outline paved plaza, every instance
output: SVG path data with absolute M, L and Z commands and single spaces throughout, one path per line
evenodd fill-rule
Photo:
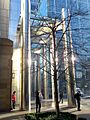
M 60 110 L 63 112 L 69 112 L 73 114 L 76 114 L 78 119 L 80 117 L 87 118 L 87 120 L 90 120 L 90 107 L 87 105 L 90 105 L 89 102 L 90 104 L 90 100 L 82 100 L 81 105 L 82 103 L 81 107 L 81 111 L 77 111 L 77 108 L 68 108 L 67 102 L 65 102 L 62 104 L 60 104 Z M 0 120 L 25 120 L 24 115 L 27 113 L 29 113 L 29 111 L 19 111 L 18 108 L 17 109 L 8 113 L 1 113 L 0 116 Z M 40 110 L 42 111 L 46 111 L 55 110 L 54 107 L 49 107 L 51 108 L 45 107 L 44 107 Z M 32 109 L 31 112 L 35 112 L 35 109 Z

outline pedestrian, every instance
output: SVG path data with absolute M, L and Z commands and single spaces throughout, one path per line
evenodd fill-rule
M 74 96 L 77 102 L 77 110 L 80 111 L 81 110 L 80 107 L 80 98 L 81 96 L 80 91 L 77 91 L 77 92 Z
M 40 107 L 43 99 L 43 96 L 41 92 L 39 92 L 39 96 L 40 104 Z
M 40 92 L 36 91 L 36 113 L 39 112 L 40 112 L 41 106 L 41 104 L 39 96 L 39 93 Z
M 14 91 L 12 95 L 12 99 L 11 97 L 12 101 L 12 109 L 15 109 L 16 99 L 16 91 Z
M 63 105 L 63 91 L 61 91 L 60 94 L 60 101 Z

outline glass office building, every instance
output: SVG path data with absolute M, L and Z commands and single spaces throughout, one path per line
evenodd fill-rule
M 40 2 L 39 0 L 31 0 L 31 13 L 36 14 L 37 14 Z
M 46 63 L 45 57 L 47 59 L 51 58 L 50 57 L 49 50 L 46 49 L 49 49 L 45 47 L 44 44 L 40 43 L 40 39 L 39 41 L 40 38 L 38 37 L 32 38 L 31 36 L 31 40 L 32 54 L 32 68 L 31 79 L 33 79 L 32 84 L 33 82 L 32 89 L 32 100 L 35 96 L 35 91 L 37 90 L 41 91 L 42 94 L 45 99 L 48 99 L 52 97 L 52 92 L 51 88 L 52 90 L 51 81 L 51 77 L 46 71 L 47 71 L 51 72 L 50 71 L 50 64 Z M 40 19 L 41 13 L 43 16 L 43 12 L 40 11 L 42 6 L 45 4 L 41 3 L 46 1 L 31 0 L 31 29 L 37 26 L 40 21 L 41 23 Z M 39 54 L 35 53 L 34 52 L 34 48 L 37 52 L 39 48 Z M 44 39 L 43 35 L 42 38 Z M 46 70 L 45 72 L 45 68 Z M 31 35 L 32 37 L 32 34 Z
M 21 46 L 19 44 L 19 48 L 20 47 L 22 47 L 22 46 L 22 42 L 23 42 L 23 76 L 24 86 L 24 90 L 26 94 L 24 95 L 25 99 L 26 103 L 29 103 L 26 100 L 27 100 L 28 92 L 28 66 L 27 62 L 28 58 L 28 52 L 29 48 L 28 44 L 29 40 L 29 31 L 28 27 L 29 29 L 28 23 L 29 25 L 29 20 L 30 20 L 31 30 L 31 40 L 30 38 L 31 44 L 31 74 L 30 73 L 31 79 L 30 78 L 31 85 L 31 100 L 35 100 L 36 89 L 37 90 L 38 90 L 42 92 L 44 98 L 51 98 L 52 95 L 51 90 L 52 88 L 51 83 L 51 79 L 50 75 L 45 73 L 43 69 L 40 68 L 44 66 L 44 60 L 43 60 L 45 53 L 48 60 L 50 56 L 49 55 L 46 49 L 46 47 L 45 49 L 43 44 L 42 46 L 39 42 L 38 37 L 33 38 L 32 35 L 32 28 L 33 30 L 36 26 L 39 20 L 39 13 L 40 1 L 38 0 L 33 0 L 29 1 L 31 2 L 31 12 L 30 19 L 29 18 L 29 7 L 28 0 L 27 1 L 23 0 L 22 2 L 21 0 L 21 13 L 19 27 L 20 31 L 19 29 L 19 35 L 18 33 L 19 39 L 18 37 L 19 42 L 21 45 Z M 33 52 L 36 50 L 37 52 L 39 47 L 40 49 L 40 50 L 39 54 Z M 50 72 L 50 70 L 48 63 L 46 69 L 48 69 Z M 27 104 L 26 106 L 28 106 Z
M 61 19 L 61 12 L 62 8 L 65 8 L 66 12 L 65 13 L 67 17 L 68 15 L 68 9 L 71 15 L 71 19 L 70 23 L 72 37 L 73 45 L 77 59 L 76 70 L 76 79 L 78 83 L 78 85 L 77 83 L 78 87 L 83 87 L 81 86 L 83 85 L 79 84 L 81 80 L 83 83 L 84 79 L 87 83 L 88 80 L 88 86 L 90 86 L 89 80 L 87 76 L 87 72 L 85 71 L 88 71 L 86 66 L 86 69 L 85 66 L 85 62 L 87 67 L 89 61 L 88 61 L 90 57 L 90 46 L 89 48 L 90 44 L 89 40 L 90 38 L 90 1 L 88 0 L 84 1 L 86 0 L 48 0 L 47 3 L 47 15 L 52 18 L 55 17 L 59 17 L 57 18 Z
M 86 24 L 89 23 L 89 19 L 90 19 L 88 14 L 84 14 L 88 12 L 84 12 L 88 10 L 89 10 L 89 1 L 83 2 L 85 1 L 69 0 L 48 0 L 46 5 L 47 7 L 47 16 L 52 18 L 57 17 L 61 20 L 61 12 L 62 8 L 65 8 L 66 10 L 66 16 L 68 13 L 68 9 L 69 9 L 71 14 L 73 14 L 71 21 L 71 25 L 73 44 L 77 51 L 78 52 L 83 51 L 77 48 L 81 48 L 75 43 L 80 43 L 80 41 L 82 41 L 81 43 L 89 39 L 86 39 L 87 37 L 89 38 L 89 25 Z M 50 60 L 50 50 L 49 46 L 47 49 L 43 44 L 40 44 L 39 39 L 35 37 L 33 39 L 31 34 L 31 55 L 32 59 L 31 68 L 31 99 L 34 100 L 35 100 L 35 92 L 38 88 L 41 91 L 45 99 L 52 98 L 52 79 L 50 75 L 51 74 L 46 74 L 45 70 L 51 72 L 51 67 L 49 63 L 44 60 L 44 56 L 45 56 L 47 61 Z M 25 85 L 25 99 L 27 100 L 28 93 L 28 87 L 27 89 L 28 83 L 28 72 L 27 68 L 28 68 L 27 62 L 28 46 L 28 20 L 30 20 L 31 24 L 31 29 L 37 26 L 34 25 L 37 25 L 37 20 L 40 22 L 39 20 L 40 10 L 43 5 L 44 1 L 45 0 L 38 1 L 40 0 L 31 0 L 31 19 L 28 18 L 28 0 L 23 0 L 21 3 L 21 27 L 22 33 L 20 33 L 21 37 L 21 42 L 23 39 L 24 43 L 24 49 L 23 47 L 24 57 L 24 65 L 23 67 L 24 77 L 23 77 Z M 80 68 L 80 66 L 77 75 L 79 72 L 79 76 L 81 80 L 82 78 L 82 76 L 80 72 L 82 72 Z M 62 52 L 60 57 L 60 53 L 59 55 L 61 63 L 62 62 L 61 58 L 62 54 L 63 54 Z M 64 75 L 61 80 L 63 83 L 63 79 L 66 77 Z M 39 54 L 34 52 L 37 51 L 39 50 Z M 60 35 L 62 34 L 62 31 L 59 31 Z M 62 47 L 59 49 L 61 52 Z M 62 72 L 63 70 L 63 65 L 62 67 Z M 44 17 L 43 13 L 42 11 L 42 14 Z M 82 29 L 83 27 L 84 29 L 84 30 Z M 87 46 L 86 44 L 85 48 Z M 77 12 L 80 11 L 82 12 Z M 84 36 L 82 35 L 85 34 Z M 63 84 L 65 85 L 64 82 Z M 45 64 L 45 68 L 44 66 Z M 27 102 L 26 100 L 26 104 Z M 84 8 L 86 9 L 83 9 Z M 85 11 L 82 11 L 83 10 Z M 32 34 L 32 31 L 31 32 Z M 57 34 L 58 36 L 58 33 Z M 44 40 L 44 37 L 43 38 Z

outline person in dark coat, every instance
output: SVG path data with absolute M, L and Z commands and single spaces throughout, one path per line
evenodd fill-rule
M 77 92 L 74 96 L 77 102 L 77 110 L 80 111 L 81 110 L 80 107 L 80 98 L 81 96 L 80 91 L 77 91 Z
M 60 95 L 60 101 L 63 105 L 63 92 L 61 90 Z
M 40 112 L 41 106 L 41 104 L 39 96 L 39 93 L 40 92 L 36 91 L 36 113 L 39 112 Z

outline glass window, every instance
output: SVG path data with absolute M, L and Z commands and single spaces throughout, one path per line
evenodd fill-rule
M 82 72 L 80 71 L 76 71 L 76 78 L 82 78 Z

